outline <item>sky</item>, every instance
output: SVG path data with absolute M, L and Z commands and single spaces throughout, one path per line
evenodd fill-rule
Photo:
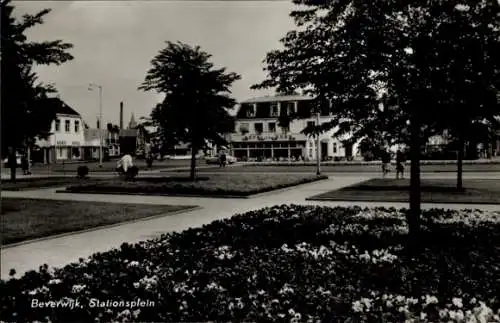
M 103 89 L 103 123 L 119 124 L 119 102 L 124 101 L 124 126 L 128 124 L 132 111 L 136 118 L 149 115 L 152 109 L 163 97 L 155 93 L 138 91 L 138 87 L 144 79 L 152 58 L 165 46 L 165 41 L 179 41 L 192 45 L 199 45 L 205 51 L 212 54 L 212 61 L 217 67 L 224 66 L 230 71 L 241 75 L 242 79 L 234 83 L 231 93 L 239 102 L 253 97 L 269 94 L 271 92 L 250 90 L 250 86 L 263 80 L 266 76 L 262 62 L 267 52 L 281 47 L 279 41 L 288 31 L 295 29 L 289 14 L 295 7 L 290 1 L 148 1 L 27 1 L 15 0 L 16 15 L 33 14 L 45 8 L 51 8 L 52 12 L 45 16 L 45 23 L 31 29 L 27 35 L 30 40 L 39 41 L 60 39 L 75 45 L 71 52 L 75 59 L 60 66 L 36 67 L 41 82 L 54 83 L 59 92 L 61 99 L 80 113 L 89 126 L 95 127 L 99 112 L 97 91 L 89 91 L 88 83 L 100 84 Z

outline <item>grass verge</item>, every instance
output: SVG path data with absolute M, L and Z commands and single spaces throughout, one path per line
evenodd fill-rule
M 125 181 L 117 179 L 110 179 L 109 181 L 100 183 L 71 186 L 67 188 L 65 192 L 84 193 L 145 194 L 152 195 L 201 196 L 206 197 L 210 196 L 221 197 L 227 196 L 234 197 L 247 197 L 256 194 L 312 182 L 329 178 L 325 176 L 290 174 L 215 174 L 208 177 L 197 177 L 193 183 L 189 178 L 180 176 L 165 177 L 138 178 L 133 181 Z
M 55 187 L 60 187 L 64 186 L 82 184 L 97 183 L 104 180 L 101 178 L 86 178 L 80 179 L 75 177 L 61 176 L 56 177 L 38 177 L 17 179 L 15 182 L 8 180 L 2 180 L 1 189 L 7 191 L 19 191 Z
M 464 189 L 460 190 L 456 189 L 456 179 L 421 179 L 421 198 L 423 203 L 448 203 L 471 204 L 500 204 L 500 180 L 490 179 L 465 179 L 463 182 Z M 373 179 L 347 187 L 313 196 L 306 200 L 331 201 L 361 201 L 408 202 L 409 198 L 409 179 L 401 179 L 399 180 L 386 178 L 384 179 Z
M 194 206 L 162 205 L 122 204 L 99 202 L 83 202 L 59 200 L 24 199 L 10 198 L 3 198 L 1 203 L 2 227 L 2 245 L 6 245 L 32 239 L 45 237 L 53 235 L 90 229 L 101 226 L 141 219 L 157 215 L 168 215 L 169 213 L 194 208 Z

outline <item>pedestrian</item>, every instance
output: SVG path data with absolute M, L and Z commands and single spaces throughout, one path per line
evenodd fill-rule
M 225 167 L 226 165 L 226 155 L 223 151 L 220 158 L 221 167 Z
M 381 157 L 382 165 L 382 169 L 383 177 L 385 177 L 388 172 L 389 174 L 389 166 L 391 158 L 390 154 L 388 151 L 384 150 L 383 152 L 382 150 L 382 159 Z
M 399 175 L 401 174 L 401 178 L 404 179 L 404 164 L 405 160 L 404 155 L 401 151 L 402 150 L 398 150 L 396 154 L 396 179 L 399 179 Z
M 148 169 L 152 170 L 153 158 L 153 157 L 152 153 L 148 153 L 147 158 L 146 160 Z
M 29 166 L 27 157 L 24 154 L 21 159 L 21 165 L 23 172 L 24 175 L 29 175 Z

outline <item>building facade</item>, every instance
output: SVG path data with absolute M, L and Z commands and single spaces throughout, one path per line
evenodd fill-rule
M 51 163 L 68 160 L 77 160 L 82 159 L 83 152 L 83 148 L 85 144 L 84 135 L 84 124 L 81 115 L 76 111 L 65 103 L 59 98 L 51 98 L 50 101 L 54 106 L 56 112 L 56 116 L 51 125 L 50 134 L 47 139 L 37 139 L 35 144 L 38 148 L 40 162 Z
M 237 113 L 235 132 L 230 136 L 231 146 L 231 153 L 237 158 L 243 160 L 295 160 L 299 159 L 316 160 L 316 153 L 318 148 L 321 160 L 336 160 L 351 159 L 359 156 L 357 144 L 345 146 L 342 142 L 343 138 L 336 138 L 337 129 L 333 129 L 320 135 L 320 147 L 317 147 L 317 139 L 301 133 L 307 126 L 316 125 L 317 118 L 312 112 L 315 104 L 313 98 L 306 96 L 293 95 L 291 96 L 270 96 L 252 99 L 242 102 Z M 299 119 L 293 120 L 287 128 L 279 127 L 278 117 L 293 114 L 298 114 Z M 332 118 L 329 108 L 323 108 L 320 114 L 320 123 L 329 122 Z

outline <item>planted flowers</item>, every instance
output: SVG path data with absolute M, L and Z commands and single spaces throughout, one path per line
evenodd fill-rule
M 407 231 L 403 210 L 389 209 L 334 208 L 290 205 L 283 205 L 251 212 L 222 221 L 217 221 L 198 229 L 193 229 L 133 245 L 125 244 L 119 249 L 97 254 L 61 269 L 51 270 L 42 266 L 38 272 L 28 272 L 24 277 L 1 282 L 1 321 L 80 322 L 84 321 L 105 322 L 239 321 L 276 322 L 500 322 L 500 212 L 429 210 L 422 214 L 421 254 L 407 255 L 404 247 Z

